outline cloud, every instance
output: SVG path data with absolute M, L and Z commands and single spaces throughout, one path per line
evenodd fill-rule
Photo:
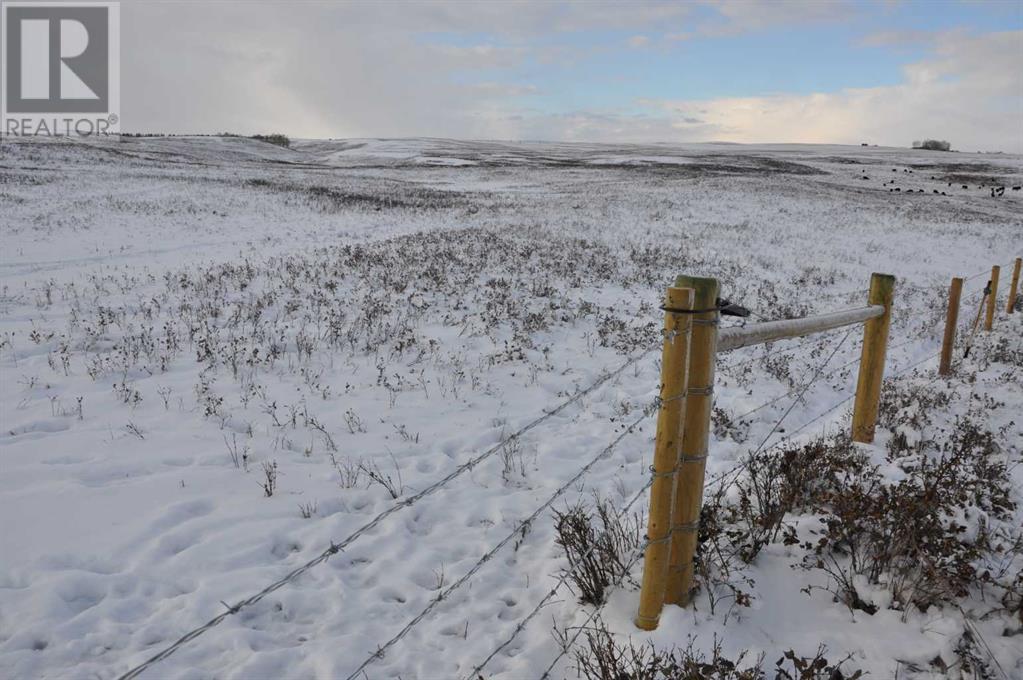
M 699 24 L 697 29 L 700 34 L 707 36 L 732 36 L 782 26 L 790 27 L 821 22 L 831 22 L 850 18 L 862 10 L 857 5 L 847 0 L 704 0 L 704 5 L 713 10 L 716 16 Z
M 874 32 L 863 36 L 859 41 L 859 45 L 865 47 L 891 47 L 900 48 L 912 46 L 930 45 L 940 38 L 941 34 L 930 31 L 918 30 L 889 30 Z
M 572 93 L 615 92 L 617 74 L 587 71 L 588 65 L 634 48 L 661 47 L 674 40 L 705 38 L 707 32 L 757 31 L 791 22 L 838 20 L 855 9 L 832 3 L 725 1 L 707 5 L 715 18 L 709 23 L 688 4 L 636 3 L 467 3 L 455 2 L 302 4 L 256 3 L 150 3 L 122 1 L 122 118 L 126 130 L 177 132 L 283 132 L 298 136 L 415 136 L 612 141 L 783 141 L 906 144 L 922 137 L 948 138 L 957 148 L 1020 148 L 1023 87 L 1018 67 L 1023 39 L 1019 31 L 980 35 L 959 32 L 910 35 L 926 44 L 931 56 L 905 67 L 900 85 L 828 92 L 703 100 L 658 97 L 657 91 L 638 101 L 604 99 L 602 104 L 570 111 Z M 907 37 L 867 37 L 875 45 L 890 45 Z M 651 59 L 667 58 L 664 52 L 650 50 Z M 523 108 L 524 99 L 539 109 Z
M 873 143 L 906 146 L 914 139 L 931 137 L 950 140 L 954 148 L 966 150 L 1004 150 L 1023 153 L 1023 73 L 1016 67 L 1023 42 L 1023 32 L 1013 31 L 982 35 L 947 37 L 940 41 L 932 58 L 905 66 L 903 83 L 885 87 L 845 89 L 832 93 L 727 98 L 697 101 L 641 101 L 641 105 L 685 119 L 678 111 L 699 110 L 717 140 L 739 142 Z

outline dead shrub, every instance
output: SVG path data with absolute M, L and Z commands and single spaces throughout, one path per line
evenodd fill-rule
M 865 468 L 819 497 L 817 511 L 822 515 L 817 540 L 806 544 L 812 551 L 804 560 L 805 567 L 822 569 L 833 578 L 835 596 L 849 606 L 873 613 L 877 607 L 863 600 L 855 587 L 856 576 L 865 577 L 868 583 L 884 585 L 891 595 L 893 608 L 917 607 L 921 611 L 968 595 L 972 587 L 1006 586 L 984 565 L 1015 541 L 1013 535 L 992 526 L 994 520 L 1008 519 L 1014 506 L 1009 497 L 1010 487 L 1005 465 L 994 457 L 998 450 L 994 436 L 971 419 L 962 418 L 956 424 L 937 456 L 921 456 L 903 461 L 904 478 L 891 484 L 873 467 Z
M 604 603 L 608 588 L 626 573 L 630 558 L 640 544 L 641 538 L 640 518 L 635 515 L 621 517 L 609 502 L 595 495 L 592 509 L 582 501 L 562 512 L 555 511 L 555 524 L 557 535 L 557 543 L 565 552 L 570 566 L 561 573 L 567 573 L 579 596 L 580 602 L 597 606 Z
M 821 644 L 813 656 L 800 656 L 792 650 L 785 651 L 770 670 L 764 670 L 765 655 L 747 662 L 745 650 L 732 660 L 723 653 L 719 639 L 715 636 L 709 656 L 695 647 L 695 640 L 690 639 L 686 646 L 659 650 L 650 643 L 637 646 L 630 640 L 621 645 L 617 644 L 605 625 L 598 620 L 597 625 L 585 630 L 586 643 L 575 650 L 573 657 L 578 675 L 591 680 L 769 680 L 856 680 L 864 675 L 862 670 L 842 670 L 850 656 L 834 663 L 825 656 L 827 649 Z M 563 646 L 568 644 L 567 636 L 561 633 L 560 640 Z

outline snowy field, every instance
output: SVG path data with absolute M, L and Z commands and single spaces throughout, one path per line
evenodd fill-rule
M 1017 543 L 1023 503 L 1023 314 L 1004 313 L 1010 263 L 1023 247 L 1023 157 L 866 147 L 694 145 L 621 146 L 408 140 L 297 141 L 288 149 L 244 138 L 195 137 L 92 142 L 0 143 L 0 518 L 0 676 L 7 678 L 113 678 L 127 672 L 218 615 L 224 619 L 142 673 L 143 678 L 346 678 L 390 678 L 541 677 L 575 677 L 597 621 L 616 643 L 684 649 L 773 665 L 788 650 L 811 658 L 823 644 L 829 661 L 879 677 L 1023 677 L 1023 559 Z M 661 298 L 678 273 L 716 276 L 726 297 L 753 310 L 752 323 L 861 305 L 874 271 L 898 276 L 885 401 L 876 445 L 857 450 L 887 484 L 896 484 L 961 442 L 979 457 L 963 468 L 1004 471 L 1009 497 L 992 500 L 979 490 L 941 517 L 996 547 L 963 559 L 988 577 L 951 596 L 901 596 L 890 575 L 855 575 L 852 602 L 827 568 L 854 559 L 838 550 L 813 565 L 820 513 L 801 507 L 750 560 L 712 561 L 692 609 L 666 608 L 658 632 L 640 635 L 633 626 L 641 559 L 597 615 L 561 577 L 567 565 L 554 515 L 601 497 L 628 516 L 645 513 L 659 377 Z M 847 430 L 861 331 L 844 331 L 721 355 L 708 479 L 716 479 L 759 449 L 762 454 Z M 961 321 L 972 322 L 991 264 L 1003 265 L 998 317 L 949 381 L 934 376 L 949 277 L 967 276 Z M 339 543 L 336 553 L 257 601 L 235 606 Z M 571 402 L 518 437 L 510 436 L 573 397 Z M 742 499 L 742 481 L 717 500 Z M 561 642 L 583 632 L 563 657 Z

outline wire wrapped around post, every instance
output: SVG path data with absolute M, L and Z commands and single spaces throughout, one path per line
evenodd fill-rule
M 672 512 L 681 445 L 683 415 L 685 411 L 691 323 L 694 307 L 694 293 L 692 289 L 671 287 L 665 292 L 664 341 L 662 353 L 660 394 L 652 473 L 647 538 L 648 542 L 644 555 L 644 568 L 639 607 L 635 622 L 640 629 L 653 631 L 657 627 L 665 595 L 671 534 Z
M 671 548 L 665 602 L 684 606 L 688 604 L 692 587 L 698 523 L 701 512 L 712 406 L 719 317 L 717 309 L 692 316 L 687 395 L 675 498 L 672 515 Z M 692 288 L 695 292 L 694 304 L 697 309 L 708 309 L 714 307 L 719 294 L 718 280 L 711 278 L 681 276 L 676 279 L 676 287 Z

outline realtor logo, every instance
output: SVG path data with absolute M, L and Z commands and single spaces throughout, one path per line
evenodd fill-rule
M 2 96 L 3 134 L 15 136 L 107 134 L 117 132 L 119 120 L 119 2 L 67 3 L 37 2 L 2 2 L 0 6 L 2 21 Z

